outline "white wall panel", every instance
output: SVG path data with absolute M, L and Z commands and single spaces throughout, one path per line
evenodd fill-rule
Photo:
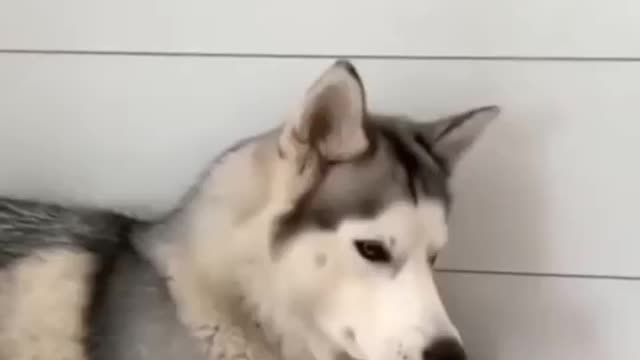
M 633 360 L 640 358 L 640 343 L 637 338 L 640 331 L 640 281 L 630 281 L 553 278 L 448 274 L 440 274 L 438 278 L 443 298 L 451 316 L 461 332 L 472 360 L 564 360 L 569 359 L 592 360 L 610 359 Z
M 457 200 L 452 217 L 452 241 L 438 264 L 447 268 L 640 276 L 640 244 L 637 239 L 637 208 L 640 199 L 639 182 L 637 100 L 640 96 L 640 64 L 477 61 L 378 61 L 357 61 L 369 91 L 370 103 L 377 110 L 406 112 L 422 119 L 493 102 L 504 106 L 504 114 L 462 164 L 454 183 Z M 169 208 L 210 158 L 236 139 L 274 125 L 330 61 L 323 60 L 157 57 L 0 55 L 0 193 L 60 199 L 110 206 Z
M 0 2 L 0 48 L 108 51 L 126 51 L 301 54 L 507 56 L 640 57 L 640 29 L 637 24 L 640 13 L 640 2 L 632 0 L 373 0 L 344 1 L 340 0 L 307 1 L 291 0 L 262 1 L 258 0 L 181 0 L 121 0 L 99 1 L 75 0 L 42 1 L 38 0 L 5 0 Z

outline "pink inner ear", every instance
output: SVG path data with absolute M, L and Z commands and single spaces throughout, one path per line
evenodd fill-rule
M 338 120 L 334 119 L 338 116 L 338 112 L 331 107 L 332 102 L 338 102 L 343 101 L 330 91 L 332 89 L 328 89 L 314 98 L 312 104 L 302 116 L 302 120 L 300 126 L 299 131 L 303 133 L 304 139 L 313 146 L 317 146 L 322 142 L 327 140 L 333 132 L 340 130 L 336 129 Z M 337 99 L 330 99 L 333 95 Z
M 323 158 L 332 161 L 343 161 L 348 160 L 359 155 L 368 148 L 368 143 L 363 127 L 363 120 L 365 109 L 364 92 L 360 80 L 354 76 L 351 69 L 345 65 L 334 65 L 323 74 L 308 91 L 300 113 L 294 120 L 293 131 L 289 133 L 296 138 L 291 140 L 296 141 L 299 145 L 308 146 L 318 151 Z
M 368 148 L 368 144 L 363 127 L 363 101 L 361 92 L 353 92 L 352 84 L 343 83 L 328 85 L 318 96 L 310 119 L 306 120 L 310 122 L 310 140 L 326 159 L 337 161 L 348 160 L 359 155 Z

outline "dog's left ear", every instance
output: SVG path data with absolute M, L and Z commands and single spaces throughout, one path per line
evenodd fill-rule
M 306 93 L 302 102 L 295 110 L 291 117 L 285 124 L 280 139 L 281 150 L 288 156 L 297 157 L 309 151 L 316 151 L 322 158 L 332 161 L 339 161 L 348 160 L 357 156 L 368 148 L 368 142 L 363 126 L 366 109 L 365 94 L 361 80 L 355 68 L 349 61 L 339 60 L 327 69 L 312 85 Z
M 462 157 L 470 148 L 482 133 L 489 123 L 499 115 L 501 109 L 497 106 L 487 106 L 470 110 L 466 112 L 447 117 L 433 122 L 421 123 L 417 125 L 421 134 L 429 144 L 429 146 L 434 153 L 443 163 L 447 171 L 451 172 Z

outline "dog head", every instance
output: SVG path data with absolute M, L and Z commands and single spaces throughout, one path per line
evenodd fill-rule
M 465 358 L 458 331 L 451 322 L 441 301 L 433 277 L 433 263 L 447 241 L 447 218 L 451 200 L 448 184 L 457 163 L 499 111 L 495 106 L 474 109 L 431 122 L 419 122 L 402 117 L 371 114 L 367 110 L 364 86 L 354 67 L 349 62 L 337 61 L 311 86 L 304 100 L 284 126 L 279 135 L 281 161 L 295 162 L 301 173 L 312 166 L 312 179 L 300 194 L 291 210 L 280 218 L 273 240 L 276 280 L 273 286 L 288 317 L 304 328 L 312 351 L 319 358 L 343 352 L 358 360 L 461 360 Z

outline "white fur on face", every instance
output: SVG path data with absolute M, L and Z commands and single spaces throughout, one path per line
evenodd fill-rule
M 374 219 L 359 220 L 355 219 L 345 220 L 335 232 L 305 232 L 294 240 L 278 266 L 278 290 L 284 305 L 291 309 L 324 339 L 336 351 L 347 351 L 352 358 L 371 360 L 420 360 L 422 352 L 434 339 L 442 337 L 460 337 L 451 323 L 441 301 L 434 282 L 428 258 L 444 246 L 447 239 L 447 230 L 443 207 L 436 201 L 423 201 L 418 206 L 405 202 L 395 203 Z M 371 263 L 360 255 L 353 244 L 355 239 L 374 239 L 384 241 L 392 255 L 392 263 Z

